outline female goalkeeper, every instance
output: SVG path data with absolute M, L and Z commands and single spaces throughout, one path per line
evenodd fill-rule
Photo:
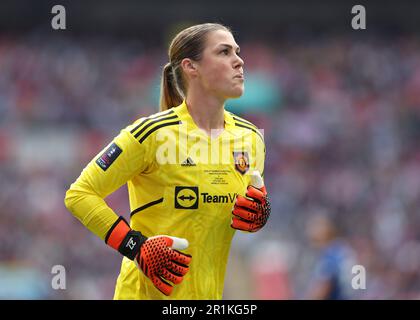
M 169 62 L 164 66 L 161 89 L 161 112 L 139 119 L 122 130 L 87 166 L 65 194 L 65 205 L 87 228 L 124 256 L 113 299 L 222 299 L 224 279 L 230 246 L 235 229 L 254 233 L 264 226 L 270 213 L 270 207 L 261 177 L 252 180 L 254 171 L 263 174 L 265 154 L 264 142 L 260 131 L 251 123 L 225 110 L 225 100 L 242 96 L 244 89 L 243 61 L 239 55 L 239 49 L 230 30 L 223 25 L 207 23 L 193 26 L 182 31 L 173 39 L 169 49 Z M 104 201 L 107 196 L 127 182 L 131 212 L 129 225 L 122 216 L 118 216 Z

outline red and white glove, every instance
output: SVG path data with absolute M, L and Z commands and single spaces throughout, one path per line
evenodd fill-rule
M 151 280 L 155 287 L 168 297 L 172 292 L 173 286 L 182 282 L 184 276 L 189 270 L 189 266 L 192 256 L 178 251 L 188 249 L 188 240 L 180 238 L 164 235 L 160 235 L 147 238 L 139 232 L 131 229 L 125 220 L 121 215 L 108 232 L 105 241 L 108 245 L 115 249 L 128 258 L 134 261 L 137 267 Z
M 251 184 L 247 188 L 246 197 L 239 195 L 237 195 L 233 210 L 232 211 L 233 216 L 231 224 L 231 227 L 238 230 L 251 232 L 255 232 L 261 229 L 266 223 L 270 215 L 271 209 L 270 202 L 269 202 L 266 189 L 259 171 L 254 171 L 251 175 Z
M 153 283 L 155 287 L 168 296 L 172 293 L 173 287 L 168 281 L 172 282 L 174 284 L 178 284 L 182 282 L 184 276 L 189 270 L 188 266 L 191 260 L 192 256 L 178 251 L 188 248 L 188 241 L 185 239 L 163 235 L 159 235 L 147 239 L 140 248 L 140 252 L 134 260 L 136 264 Z

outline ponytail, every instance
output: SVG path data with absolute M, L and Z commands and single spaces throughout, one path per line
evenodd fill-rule
M 161 84 L 160 101 L 160 111 L 164 111 L 177 106 L 181 104 L 183 100 L 183 98 L 178 89 L 176 78 L 174 75 L 172 65 L 168 62 L 163 68 Z

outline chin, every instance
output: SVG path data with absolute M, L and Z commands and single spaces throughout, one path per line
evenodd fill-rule
M 243 95 L 244 91 L 244 89 L 243 88 L 237 89 L 232 91 L 229 95 L 229 99 L 234 99 L 239 98 Z

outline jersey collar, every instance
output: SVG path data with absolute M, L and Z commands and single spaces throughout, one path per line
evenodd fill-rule
M 183 102 L 178 106 L 174 108 L 174 110 L 183 122 L 184 123 L 186 122 L 188 130 L 195 130 L 199 129 L 195 123 L 193 119 L 188 110 L 185 99 Z M 226 110 L 224 110 L 225 131 L 230 132 L 236 135 L 235 132 L 235 123 L 232 114 Z

